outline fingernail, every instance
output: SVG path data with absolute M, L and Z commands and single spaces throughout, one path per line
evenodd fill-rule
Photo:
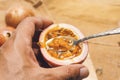
M 89 74 L 88 69 L 86 67 L 82 67 L 81 69 L 80 67 L 80 78 L 86 78 Z

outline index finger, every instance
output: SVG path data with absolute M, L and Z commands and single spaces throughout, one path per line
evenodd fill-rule
M 47 27 L 48 26 L 53 23 L 52 21 L 44 18 L 32 17 L 28 17 L 22 21 L 18 26 L 16 30 L 16 34 L 18 37 L 19 35 L 18 40 L 21 40 L 22 43 L 24 39 L 25 42 L 27 39 L 27 43 L 30 44 L 31 44 L 32 38 L 34 34 L 35 30 L 43 29 Z
M 22 30 L 23 34 L 29 33 L 33 33 L 31 34 L 32 36 L 35 30 L 44 29 L 49 26 L 49 25 L 53 23 L 52 21 L 45 18 L 39 17 L 28 17 L 25 19 L 18 25 L 17 30 L 18 32 Z

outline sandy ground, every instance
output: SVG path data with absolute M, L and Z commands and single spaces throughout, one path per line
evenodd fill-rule
M 118 26 L 118 21 L 120 21 L 120 0 L 44 0 L 45 5 L 41 5 L 45 7 L 39 7 L 35 8 L 36 15 L 40 15 L 48 17 L 53 20 L 54 20 L 55 23 L 68 23 L 73 25 L 80 29 L 84 34 L 86 36 L 90 35 L 91 34 L 96 33 L 110 29 L 114 28 Z M 89 53 L 93 62 L 99 80 L 120 80 L 120 35 L 113 35 L 115 36 L 111 36 L 94 39 L 88 41 L 89 47 Z M 5 13 L 8 8 L 13 4 L 18 3 L 18 1 L 22 3 L 23 0 L 0 0 L 0 25 L 1 27 L 5 26 L 4 19 Z M 34 4 L 30 2 L 23 3 L 23 5 L 29 4 L 28 5 Z M 24 0 L 27 1 L 32 1 L 30 0 Z M 32 0 L 35 1 L 39 1 L 37 0 Z M 44 15 L 43 12 L 46 12 Z

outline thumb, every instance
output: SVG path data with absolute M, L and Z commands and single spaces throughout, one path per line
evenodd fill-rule
M 56 69 L 52 68 L 54 69 L 54 74 L 58 76 L 56 77 L 60 78 L 57 80 L 79 80 L 84 78 L 88 76 L 89 74 L 89 72 L 87 68 L 81 64 L 71 64 L 73 65 L 68 65 L 55 68 Z

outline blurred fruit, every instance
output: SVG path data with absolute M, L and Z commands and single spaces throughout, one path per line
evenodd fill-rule
M 10 8 L 7 12 L 5 17 L 5 21 L 8 26 L 12 26 L 16 28 L 19 23 L 25 18 L 27 17 L 34 16 L 34 13 L 32 9 L 31 8 L 27 8 L 24 6 L 20 5 L 16 5 L 12 7 L 10 7 Z
M 0 46 L 2 46 L 6 40 L 3 34 L 0 34 Z
M 11 37 L 13 32 L 15 29 L 12 27 L 9 26 L 5 27 L 0 27 L 0 46 L 1 46 Z

